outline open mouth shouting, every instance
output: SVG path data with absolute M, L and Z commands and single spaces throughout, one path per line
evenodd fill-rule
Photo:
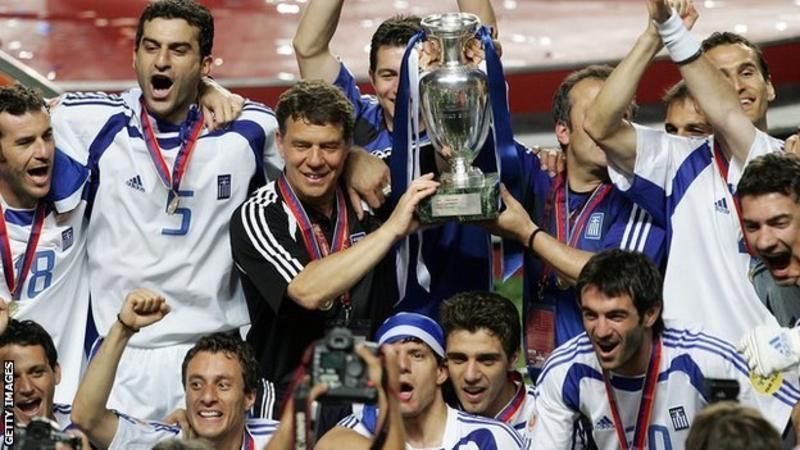
M 26 172 L 28 176 L 36 185 L 41 186 L 46 185 L 49 181 L 50 176 L 49 169 L 49 165 L 41 165 L 28 169 Z
M 604 362 L 609 362 L 613 360 L 617 353 L 617 350 L 619 346 L 619 342 L 615 340 L 608 340 L 604 341 L 594 341 L 596 351 L 600 360 Z
M 401 402 L 406 403 L 410 401 L 413 395 L 414 391 L 414 386 L 407 382 L 401 382 L 399 391 L 396 395 Z
M 41 398 L 32 398 L 21 401 L 17 401 L 16 406 L 25 416 L 32 417 L 42 416 L 44 414 L 41 410 L 42 400 Z
M 482 386 L 466 386 L 461 389 L 463 394 L 464 400 L 470 403 L 477 403 L 483 400 L 486 394 L 487 388 Z
M 166 100 L 170 93 L 174 82 L 169 76 L 161 74 L 156 74 L 151 77 L 150 81 L 151 95 L 154 100 Z
M 769 269 L 773 277 L 778 281 L 784 280 L 790 276 L 789 269 L 792 257 L 790 251 L 780 251 L 780 252 L 768 254 L 762 253 L 759 255 Z

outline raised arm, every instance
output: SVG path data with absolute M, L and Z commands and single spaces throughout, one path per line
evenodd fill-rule
M 344 0 L 309 0 L 301 18 L 293 40 L 293 45 L 301 76 L 304 79 L 321 79 L 332 83 L 338 75 L 340 68 L 340 63 L 330 50 L 329 44 L 338 26 Z
M 397 240 L 417 230 L 420 225 L 414 217 L 415 206 L 424 198 L 433 194 L 439 184 L 432 180 L 432 174 L 427 174 L 413 181 L 406 192 L 400 199 L 392 214 L 382 226 L 351 247 L 311 262 L 289 283 L 287 290 L 289 297 L 302 306 L 308 309 L 316 309 L 345 292 L 354 285 L 385 256 Z
M 630 51 L 614 70 L 588 111 L 584 123 L 584 129 L 602 148 L 611 162 L 619 168 L 630 173 L 633 172 L 636 156 L 636 136 L 633 127 L 624 117 L 634 97 L 639 83 L 648 65 L 662 47 L 661 37 L 651 19 L 646 29 L 639 37 Z M 686 24 L 691 27 L 697 19 L 697 13 L 690 1 L 678 0 L 683 2 L 679 7 Z
M 106 406 L 122 354 L 130 338 L 141 328 L 161 320 L 170 311 L 163 297 L 145 289 L 139 289 L 128 294 L 116 321 L 106 335 L 101 346 L 89 365 L 80 384 L 74 400 L 71 416 L 72 422 L 89 437 L 91 441 L 102 448 L 107 448 L 112 442 L 118 427 L 118 416 Z
M 659 32 L 673 59 L 678 64 L 681 75 L 686 82 L 688 89 L 714 130 L 715 137 L 723 141 L 732 156 L 743 164 L 755 139 L 756 129 L 742 109 L 737 95 L 732 86 L 723 75 L 706 57 L 702 56 L 700 45 L 692 37 L 676 12 L 670 9 L 669 0 L 648 0 L 648 5 L 653 21 L 657 23 Z
M 584 129 L 601 147 L 614 165 L 628 172 L 633 173 L 636 154 L 636 136 L 632 125 L 624 118 L 635 95 L 640 80 L 649 63 L 661 48 L 661 41 L 654 26 L 650 25 L 639 37 L 630 51 L 614 70 L 587 111 L 584 123 Z

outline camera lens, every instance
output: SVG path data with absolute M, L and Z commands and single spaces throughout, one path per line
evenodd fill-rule
M 355 378 L 360 377 L 364 371 L 364 367 L 360 360 L 356 359 L 351 359 L 347 364 L 346 368 L 346 372 L 348 376 Z

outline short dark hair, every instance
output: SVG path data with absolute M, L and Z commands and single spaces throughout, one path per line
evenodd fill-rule
M 440 307 L 440 322 L 444 330 L 446 338 L 453 332 L 463 330 L 474 333 L 481 329 L 485 329 L 500 340 L 507 358 L 511 358 L 519 349 L 521 341 L 521 325 L 518 311 L 511 301 L 497 293 L 478 291 L 457 294 L 445 300 Z
M 250 393 L 256 391 L 259 380 L 259 364 L 254 355 L 249 345 L 241 339 L 241 337 L 235 334 L 221 332 L 203 336 L 187 353 L 182 364 L 182 382 L 185 390 L 186 384 L 187 368 L 191 360 L 200 352 L 221 353 L 230 358 L 236 358 L 240 363 L 243 379 L 245 392 Z
M 671 103 L 678 100 L 693 99 L 684 80 L 680 80 L 672 86 L 667 90 L 662 98 L 663 103 L 668 107 Z
M 701 411 L 693 421 L 686 440 L 686 450 L 779 450 L 783 448 L 781 437 L 777 430 L 755 409 L 730 401 L 725 401 L 712 404 Z
M 46 104 L 40 92 L 20 84 L 16 84 L 11 86 L 6 86 L 0 87 L 0 113 L 4 112 L 16 116 L 20 116 L 26 113 L 41 110 L 46 108 Z M 2 131 L 0 128 L 0 137 L 2 137 Z
M 776 152 L 763 155 L 755 159 L 748 164 L 738 184 L 737 191 L 739 197 L 764 195 L 772 193 L 779 193 L 792 197 L 796 203 L 800 203 L 800 156 L 788 153 Z
M 28 346 L 41 346 L 44 351 L 50 367 L 55 370 L 58 361 L 58 354 L 52 338 L 46 330 L 39 324 L 31 320 L 27 320 L 19 321 L 15 319 L 11 319 L 4 333 L 0 337 L 0 348 L 11 345 Z
M 308 81 L 304 80 L 297 83 L 290 89 L 281 94 L 276 110 L 276 116 L 281 134 L 285 134 L 288 117 L 294 120 L 303 120 L 315 125 L 322 125 L 331 124 L 341 126 L 344 140 L 349 142 L 352 136 L 354 124 L 354 109 L 351 103 L 339 89 L 326 82 L 318 80 Z
M 369 61 L 369 71 L 375 71 L 377 67 L 377 53 L 381 46 L 400 47 L 405 48 L 413 36 L 418 32 L 422 30 L 420 17 L 413 15 L 397 15 L 382 22 L 371 38 Z
M 663 279 L 656 265 L 644 254 L 616 249 L 612 249 L 598 252 L 589 260 L 580 273 L 576 285 L 579 303 L 581 302 L 584 289 L 591 286 L 596 287 L 599 291 L 608 296 L 629 295 L 642 321 L 647 310 L 660 305 L 663 311 L 663 299 L 662 295 Z M 653 331 L 657 335 L 663 331 L 664 325 L 661 312 L 653 326 Z
M 606 80 L 611 75 L 613 68 L 608 65 L 591 65 L 582 69 L 571 72 L 560 84 L 556 90 L 553 97 L 553 115 L 554 123 L 562 122 L 571 128 L 570 114 L 572 105 L 569 96 L 573 88 L 580 82 L 586 79 Z
M 761 74 L 765 80 L 770 80 L 770 74 L 769 67 L 764 57 L 760 47 L 743 36 L 730 32 L 714 32 L 701 43 L 702 51 L 706 52 L 720 45 L 732 45 L 741 44 L 751 49 L 755 54 Z
M 159 0 L 148 3 L 139 19 L 136 34 L 135 49 L 138 49 L 143 36 L 144 24 L 156 18 L 171 19 L 182 19 L 192 26 L 198 28 L 198 41 L 201 57 L 209 56 L 212 51 L 214 36 L 214 20 L 209 10 L 204 6 L 192 0 Z

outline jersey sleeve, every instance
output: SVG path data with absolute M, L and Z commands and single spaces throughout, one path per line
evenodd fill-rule
M 711 140 L 706 139 L 688 138 L 670 135 L 663 131 L 634 124 L 636 135 L 636 156 L 633 173 L 629 173 L 611 162 L 608 166 L 609 175 L 613 183 L 633 201 L 638 204 L 651 214 L 657 223 L 666 223 L 670 197 L 675 200 L 678 196 L 672 197 L 673 192 L 682 192 L 707 165 L 710 159 Z
M 536 399 L 533 416 L 529 424 L 530 434 L 530 440 L 535 448 L 554 450 L 568 450 L 572 448 L 572 437 L 573 425 L 579 414 L 568 406 L 563 398 L 561 381 L 564 377 L 563 371 L 555 370 L 541 376 L 534 390 L 534 395 Z
M 233 257 L 237 267 L 255 286 L 274 311 L 278 311 L 290 283 L 303 269 L 308 260 L 308 256 L 302 245 L 295 240 L 293 235 L 297 225 L 281 208 L 281 203 L 272 203 L 263 206 L 253 198 L 242 205 L 234 214 L 231 220 L 230 228 Z
M 172 426 L 159 422 L 147 422 L 116 412 L 118 419 L 118 424 L 116 432 L 108 449 L 111 450 L 124 450 L 140 448 L 151 448 L 159 442 L 166 439 L 174 438 L 180 435 L 180 428 Z
M 261 103 L 246 101 L 239 119 L 233 122 L 230 127 L 232 131 L 237 132 L 247 139 L 259 162 L 259 166 L 262 170 L 266 181 L 275 180 L 283 168 L 284 162 L 277 149 L 275 134 L 278 128 L 277 120 L 273 111 Z
M 337 426 L 349 429 L 368 439 L 373 439 L 375 424 L 377 423 L 378 413 L 377 409 L 373 407 L 367 407 L 360 405 L 354 405 L 353 409 L 353 413 L 339 421 Z
M 80 163 L 88 166 L 88 161 L 91 147 L 113 137 L 120 128 L 127 125 L 133 113 L 126 105 L 123 99 L 119 96 L 102 93 L 66 93 L 59 98 L 57 104 L 51 111 L 51 122 L 54 134 L 54 139 L 59 149 Z
M 333 83 L 336 87 L 340 88 L 353 105 L 355 110 L 354 112 L 356 117 L 361 115 L 364 105 L 364 100 L 359 89 L 354 76 L 345 65 L 344 63 L 340 61 L 340 68 L 337 76 Z
M 618 199 L 622 200 L 616 213 L 615 219 L 608 231 L 604 236 L 603 249 L 619 249 L 643 253 L 659 265 L 665 256 L 665 240 L 666 234 L 664 225 L 655 223 L 651 215 L 640 206 L 619 196 Z
M 73 210 L 83 198 L 83 191 L 89 176 L 89 170 L 83 165 L 73 159 L 57 148 L 54 155 L 51 186 L 47 197 L 53 204 L 59 213 L 64 213 Z

